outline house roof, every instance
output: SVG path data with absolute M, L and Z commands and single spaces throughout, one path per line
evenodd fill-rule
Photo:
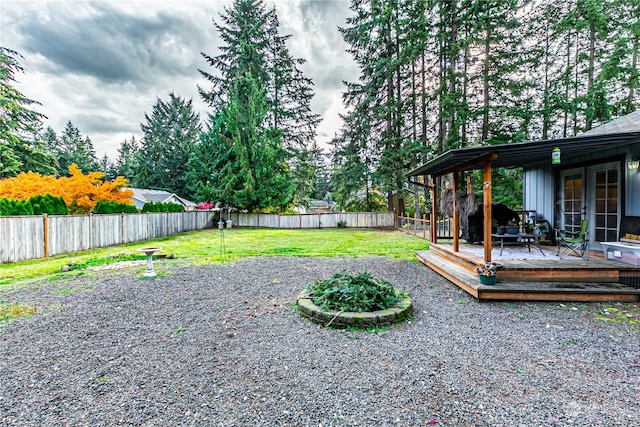
M 602 151 L 640 142 L 640 129 L 632 132 L 612 133 L 586 133 L 570 138 L 548 140 L 466 148 L 451 150 L 433 159 L 421 166 L 407 173 L 407 177 L 426 175 L 439 176 L 456 171 L 482 169 L 485 161 L 490 160 L 493 167 L 515 168 L 546 161 L 551 161 L 551 154 L 554 147 L 560 148 L 562 156 L 571 156 L 594 150 Z M 639 116 L 636 120 L 640 120 Z
M 173 193 L 161 190 L 157 190 L 134 188 L 124 188 L 124 190 L 130 190 L 134 193 L 132 198 L 140 201 L 144 203 L 151 202 L 160 202 L 177 201 L 181 203 L 185 206 L 194 205 L 195 207 L 195 203 L 188 200 L 180 197 Z
M 582 133 L 578 136 L 587 135 L 596 135 L 620 133 L 636 132 L 640 131 L 640 110 L 638 110 L 592 129 Z

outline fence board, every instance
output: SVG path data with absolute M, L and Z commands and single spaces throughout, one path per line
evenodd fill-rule
M 21 216 L 19 217 L 0 217 L 0 263 L 12 262 L 44 257 L 44 225 L 42 216 L 35 217 L 33 216 Z
M 92 236 L 91 247 L 95 248 L 116 245 L 122 243 L 122 222 L 123 220 L 121 215 L 90 215 L 91 229 Z
M 148 219 L 147 215 L 141 214 L 122 214 L 123 220 L 122 243 L 128 243 L 145 240 L 149 240 L 148 231 Z
M 91 239 L 89 214 L 81 216 L 48 216 L 49 240 L 49 248 L 48 252 L 49 256 L 53 256 L 64 253 L 84 251 L 91 249 L 90 242 Z

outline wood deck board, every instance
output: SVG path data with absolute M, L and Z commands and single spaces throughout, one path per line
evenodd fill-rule
M 450 251 L 436 246 L 433 250 L 416 252 L 417 258 L 426 265 L 479 300 L 561 301 L 576 301 L 580 302 L 599 301 L 614 301 L 631 302 L 640 301 L 640 290 L 618 283 L 619 271 L 630 269 L 623 265 L 619 266 L 609 261 L 596 259 L 587 262 L 575 260 L 553 260 L 537 262 L 531 261 L 499 261 L 504 264 L 498 274 L 498 283 L 494 285 L 481 285 L 472 269 L 476 265 L 484 265 L 480 260 L 474 260 L 465 255 L 458 259 Z

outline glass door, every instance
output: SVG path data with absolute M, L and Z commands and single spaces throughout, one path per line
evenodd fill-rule
M 593 205 L 593 211 L 590 216 L 591 221 L 589 233 L 590 241 L 595 243 L 594 249 L 601 249 L 599 242 L 614 241 L 618 240 L 619 221 L 621 208 L 619 197 L 620 183 L 620 174 L 619 165 L 614 163 L 600 165 L 589 167 L 595 188 L 593 195 L 593 202 L 589 204 Z
M 572 232 L 580 231 L 580 221 L 585 210 L 584 191 L 584 169 L 580 168 L 578 169 L 567 170 L 561 172 L 560 204 L 561 210 L 559 217 L 560 221 L 560 228 Z

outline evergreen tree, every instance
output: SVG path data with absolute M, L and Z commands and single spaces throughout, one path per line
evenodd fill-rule
M 134 182 L 139 168 L 139 164 L 137 158 L 137 154 L 140 149 L 138 141 L 137 142 L 134 135 L 129 141 L 125 139 L 120 145 L 118 149 L 118 155 L 115 162 L 115 172 L 116 176 L 123 176 L 130 182 Z
M 257 211 L 273 209 L 281 211 L 287 208 L 291 202 L 294 188 L 286 158 L 286 154 L 278 137 L 278 132 L 263 126 L 268 110 L 264 89 L 260 88 L 258 80 L 253 80 L 251 73 L 235 78 L 236 84 L 230 95 L 229 103 L 221 112 L 217 125 L 210 128 L 209 138 L 215 142 L 216 150 L 214 154 L 212 182 L 214 182 L 212 199 L 227 205 L 250 211 Z
M 144 188 L 161 189 L 175 193 L 183 197 L 191 197 L 188 180 L 188 162 L 201 130 L 199 115 L 193 111 L 192 100 L 187 101 L 171 92 L 167 101 L 157 100 L 152 109 L 151 115 L 145 114 L 146 122 L 141 124 L 141 128 L 144 135 L 141 147 L 137 154 L 135 159 L 139 166 L 134 179 L 134 186 Z
M 47 132 L 47 142 L 55 144 L 50 150 L 57 158 L 59 166 L 58 175 L 63 176 L 68 174 L 69 168 L 72 164 L 77 164 L 81 171 L 89 172 L 98 170 L 99 166 L 94 147 L 90 138 L 82 136 L 78 128 L 68 121 L 62 134 L 57 138 L 52 138 L 53 135 Z
M 18 60 L 21 56 L 17 52 L 0 46 L 0 178 L 15 176 L 20 172 L 31 171 L 46 174 L 52 173 L 55 162 L 55 158 L 44 151 L 36 136 L 38 132 L 43 115 L 29 108 L 40 103 L 26 97 L 12 86 L 16 73 L 24 72 L 24 68 L 19 64 Z
M 202 54 L 216 72 L 199 71 L 213 84 L 209 90 L 199 89 L 201 96 L 214 109 L 207 135 L 203 136 L 197 149 L 201 157 L 191 160 L 202 181 L 195 184 L 201 197 L 218 197 L 219 201 L 253 210 L 284 209 L 291 203 L 307 200 L 312 190 L 308 146 L 313 142 L 319 117 L 311 112 L 310 104 L 313 94 L 310 80 L 297 68 L 304 60 L 292 58 L 285 43 L 289 36 L 280 36 L 276 9 L 267 10 L 262 0 L 235 0 L 221 16 L 221 23 L 214 24 L 224 44 L 220 46 L 221 54 L 214 57 Z M 238 114 L 243 108 L 254 115 L 248 118 Z M 239 191 L 236 201 L 230 191 L 231 187 Z M 228 159 L 229 166 L 222 165 L 223 159 Z M 269 188 L 277 189 L 281 194 L 273 193 Z M 297 187 L 297 194 L 292 194 L 293 187 Z M 258 176 L 267 181 L 256 180 Z M 240 88 L 248 92 L 239 93 Z
M 98 171 L 104 173 L 104 180 L 111 181 L 115 179 L 117 175 L 115 163 L 108 157 L 106 153 L 98 160 Z

